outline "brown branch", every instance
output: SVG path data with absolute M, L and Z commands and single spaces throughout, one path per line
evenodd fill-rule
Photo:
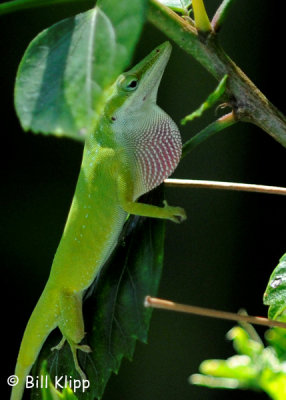
M 266 326 L 271 327 L 278 327 L 286 329 L 286 323 L 280 322 L 281 321 L 269 320 L 268 318 L 253 316 L 239 314 L 217 310 L 194 306 L 176 303 L 168 300 L 151 297 L 147 296 L 144 302 L 145 307 L 149 307 L 166 310 L 186 313 L 196 315 L 207 317 L 229 320 L 247 323 Z
M 166 179 L 164 182 L 165 185 L 170 187 L 201 188 L 227 190 L 242 191 L 264 193 L 271 194 L 286 195 L 286 188 L 273 186 L 260 185 L 252 184 L 248 184 L 228 182 L 211 181 L 205 180 L 200 180 L 178 179 Z

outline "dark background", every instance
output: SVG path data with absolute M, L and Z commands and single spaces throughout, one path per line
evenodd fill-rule
M 0 24 L 1 62 L 0 66 L 2 157 L 4 164 L 2 170 L 2 263 L 2 352 L 6 351 L 3 367 L 3 394 L 7 390 L 6 379 L 13 371 L 24 327 L 47 279 L 55 250 L 59 241 L 72 197 L 81 161 L 82 145 L 71 141 L 22 132 L 13 105 L 13 87 L 17 66 L 29 42 L 44 28 L 59 20 L 82 10 L 78 5 L 65 5 L 22 12 L 1 17 Z M 271 272 L 285 250 L 285 225 L 286 217 L 285 198 L 269 195 L 196 189 L 181 189 L 167 188 L 166 196 L 170 204 L 184 206 L 189 219 L 180 226 L 167 222 L 166 250 L 164 270 L 159 292 L 160 296 L 181 302 L 231 311 L 244 307 L 249 314 L 266 315 L 267 309 L 262 303 L 262 296 Z M 111 378 L 104 399 L 168 400 L 179 399 L 214 400 L 235 399 L 266 399 L 267 395 L 250 392 L 231 392 L 192 387 L 187 381 L 190 374 L 197 372 L 200 362 L 207 358 L 225 358 L 233 354 L 232 345 L 224 338 L 232 323 L 157 311 L 153 315 L 148 345 L 138 344 L 133 363 L 124 360 L 120 374 Z M 278 5 L 259 0 L 240 0 L 235 3 L 221 33 L 221 40 L 226 51 L 272 102 L 286 113 L 284 63 L 280 57 L 285 53 L 284 16 Z M 182 178 L 220 180 L 285 186 L 285 149 L 264 132 L 253 126 L 241 123 L 218 134 L 199 147 L 179 165 L 174 176 Z M 161 84 L 158 103 L 179 123 L 182 117 L 194 110 L 215 87 L 216 82 L 197 62 L 174 45 L 172 56 Z M 166 38 L 147 23 L 135 56 L 135 63 Z M 188 139 L 216 117 L 212 109 L 201 119 L 181 128 L 183 139 Z M 207 10 L 211 16 L 220 1 L 206 0 Z M 263 336 L 264 330 L 258 329 Z

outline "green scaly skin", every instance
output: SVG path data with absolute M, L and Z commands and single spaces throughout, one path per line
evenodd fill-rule
M 166 204 L 163 208 L 136 202 L 137 197 L 158 185 L 173 172 L 180 158 L 181 152 L 181 143 L 178 129 L 170 117 L 156 105 L 157 90 L 171 51 L 171 45 L 167 42 L 159 46 L 148 56 L 130 71 L 120 76 L 111 88 L 103 114 L 100 119 L 96 132 L 87 138 L 78 182 L 64 231 L 54 259 L 49 279 L 27 325 L 21 345 L 15 372 L 19 379 L 19 384 L 12 389 L 11 400 L 21 400 L 25 385 L 25 379 L 36 359 L 44 342 L 51 331 L 57 327 L 61 330 L 64 340 L 68 341 L 72 351 L 76 368 L 83 380 L 85 376 L 77 361 L 77 350 L 92 351 L 87 345 L 79 345 L 84 336 L 84 325 L 82 313 L 82 300 L 84 292 L 92 283 L 116 244 L 126 218 L 129 213 L 144 216 L 168 219 L 178 222 L 186 218 L 184 210 L 178 207 L 171 207 Z

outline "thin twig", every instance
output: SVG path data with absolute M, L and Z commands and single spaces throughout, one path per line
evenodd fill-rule
M 286 323 L 278 321 L 270 320 L 268 318 L 253 316 L 246 315 L 242 315 L 234 313 L 211 309 L 189 305 L 181 304 L 177 303 L 167 300 L 146 296 L 144 303 L 145 307 L 149 307 L 191 314 L 207 317 L 216 318 L 235 321 L 245 322 L 257 325 L 261 325 L 271 327 L 278 327 L 286 329 Z
M 175 187 L 182 187 L 186 188 L 190 187 L 197 188 L 201 188 L 216 189 L 227 190 L 242 191 L 264 193 L 271 194 L 286 195 L 286 188 L 282 187 L 271 186 L 251 184 L 238 183 L 201 180 L 177 179 L 167 179 L 163 182 L 166 186 Z

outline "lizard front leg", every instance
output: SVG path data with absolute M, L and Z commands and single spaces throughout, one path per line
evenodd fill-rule
M 126 182 L 122 175 L 118 179 L 118 196 L 121 207 L 128 213 L 143 216 L 156 218 L 167 219 L 177 223 L 184 221 L 186 218 L 186 214 L 184 209 L 180 207 L 169 206 L 165 200 L 164 203 L 164 207 L 161 207 L 149 204 L 143 203 L 138 203 L 132 199 L 132 191 L 130 191 L 131 185 Z

